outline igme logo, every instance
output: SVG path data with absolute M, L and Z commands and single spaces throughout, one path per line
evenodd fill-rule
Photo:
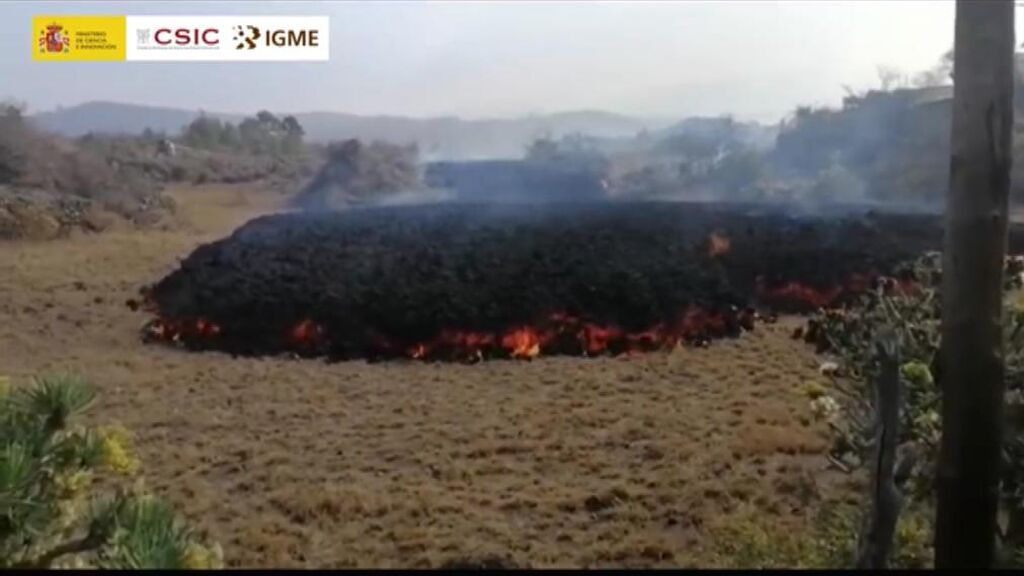
M 259 27 L 251 25 L 236 25 L 234 29 L 235 50 L 255 50 L 257 46 L 276 47 L 319 47 L 319 29 L 286 29 L 282 28 L 267 30 L 265 34 Z
M 233 40 L 237 43 L 235 47 L 237 50 L 246 49 L 251 50 L 256 48 L 257 42 L 261 37 L 261 33 L 258 27 L 250 25 L 239 25 L 234 27 L 235 34 Z

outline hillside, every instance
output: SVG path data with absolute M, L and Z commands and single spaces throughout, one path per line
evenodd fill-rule
M 504 119 L 461 119 L 456 117 L 416 118 L 393 116 L 364 116 L 332 112 L 314 112 L 294 114 L 306 131 L 307 140 L 317 142 L 355 138 L 363 140 L 384 140 L 401 143 L 417 142 L 425 160 L 458 160 L 520 157 L 526 145 L 537 137 L 548 135 L 555 137 L 578 132 L 602 138 L 631 137 L 643 130 L 656 130 L 669 126 L 671 121 L 659 119 L 648 119 L 597 111 L 574 111 L 554 114 Z M 176 133 L 199 114 L 199 110 L 190 110 L 109 102 L 90 102 L 75 106 L 37 113 L 30 116 L 38 125 L 48 131 L 71 137 L 80 136 L 90 132 L 124 134 L 140 133 L 147 128 L 157 132 Z M 205 112 L 211 116 L 234 122 L 241 121 L 243 114 Z

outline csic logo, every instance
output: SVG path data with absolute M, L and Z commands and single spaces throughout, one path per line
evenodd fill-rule
M 315 29 L 270 29 L 264 33 L 259 27 L 251 25 L 238 25 L 234 28 L 234 35 L 233 39 L 236 43 L 235 50 L 254 50 L 257 46 L 276 47 L 319 47 L 319 31 Z
M 191 28 L 181 27 L 175 28 L 163 27 L 155 30 L 153 34 L 153 41 L 160 46 L 203 47 L 215 47 L 219 45 L 219 30 L 213 27 L 201 28 Z
M 213 27 L 201 28 L 175 27 L 159 27 L 155 29 L 146 27 L 136 29 L 136 42 L 138 46 L 148 49 L 173 48 L 213 48 L 219 46 L 219 30 Z
M 39 53 L 70 53 L 70 40 L 69 33 L 65 31 L 61 24 L 53 23 L 46 26 L 40 33 L 38 41 Z

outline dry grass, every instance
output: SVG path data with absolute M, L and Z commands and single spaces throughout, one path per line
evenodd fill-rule
M 223 543 L 229 563 L 242 566 L 367 567 L 427 567 L 455 559 L 499 558 L 534 567 L 703 565 L 709 562 L 714 526 L 752 507 L 778 530 L 803 530 L 809 512 L 850 489 L 824 470 L 825 430 L 811 421 L 802 386 L 817 375 L 818 360 L 807 347 L 788 338 L 794 321 L 764 327 L 736 341 L 629 358 L 552 358 L 529 362 L 496 361 L 475 365 L 298 361 L 285 359 L 234 359 L 220 353 L 192 353 L 140 343 L 137 332 L 144 318 L 123 306 L 142 284 L 158 279 L 200 242 L 220 236 L 253 215 L 277 208 L 281 198 L 222 186 L 176 192 L 186 225 L 175 231 L 117 232 L 37 244 L 0 244 L 0 371 L 19 379 L 41 371 L 71 369 L 88 376 L 102 389 L 101 414 L 133 429 L 149 483 Z

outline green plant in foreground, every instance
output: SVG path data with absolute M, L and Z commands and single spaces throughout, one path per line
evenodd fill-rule
M 941 299 L 939 293 L 940 262 L 936 255 L 928 255 L 909 265 L 911 276 L 919 282 L 916 290 L 891 293 L 881 290 L 866 293 L 856 302 L 844 309 L 823 311 L 811 321 L 818 346 L 834 354 L 844 367 L 847 378 L 833 380 L 830 392 L 842 397 L 840 416 L 830 422 L 834 435 L 833 457 L 851 467 L 862 466 L 871 448 L 874 401 L 871 383 L 878 371 L 871 347 L 885 331 L 895 333 L 901 345 L 903 364 L 899 370 L 904 392 L 901 409 L 900 443 L 904 453 L 913 456 L 902 470 L 905 476 L 902 488 L 909 509 L 928 508 L 934 497 L 934 482 L 941 428 L 941 393 L 937 381 L 942 375 L 932 372 L 940 342 Z M 1010 566 L 1022 566 L 1024 551 L 1024 302 L 1018 281 L 1020 260 L 1011 258 L 1007 263 L 1008 291 L 1004 302 L 1005 432 L 1000 530 L 1003 561 Z M 897 538 L 931 533 L 930 519 L 926 517 L 900 517 Z M 893 552 L 918 558 L 923 547 L 913 552 Z M 908 567 L 917 566 L 914 562 L 902 561 Z
M 814 569 L 832 569 L 852 566 L 856 552 L 859 523 L 863 512 L 848 505 L 838 504 L 825 507 L 814 517 L 809 519 L 804 529 L 782 529 L 766 515 L 750 506 L 742 507 L 737 512 L 719 520 L 711 529 L 714 545 L 710 560 L 715 567 L 741 569 L 785 568 Z M 926 568 L 931 565 L 932 551 L 932 537 L 929 516 L 920 508 L 905 510 L 898 522 L 891 564 L 894 568 Z
M 0 567 L 15 568 L 84 567 L 111 568 L 217 568 L 222 564 L 219 546 L 206 546 L 189 527 L 180 521 L 167 503 L 145 493 L 139 480 L 134 487 L 117 486 L 108 494 L 93 494 L 94 478 L 97 473 L 113 474 L 124 480 L 136 474 L 139 462 L 132 456 L 129 433 L 121 427 L 88 428 L 68 425 L 70 420 L 93 404 L 97 394 L 85 381 L 71 375 L 37 377 L 32 386 L 13 389 L 6 378 L 0 378 Z

